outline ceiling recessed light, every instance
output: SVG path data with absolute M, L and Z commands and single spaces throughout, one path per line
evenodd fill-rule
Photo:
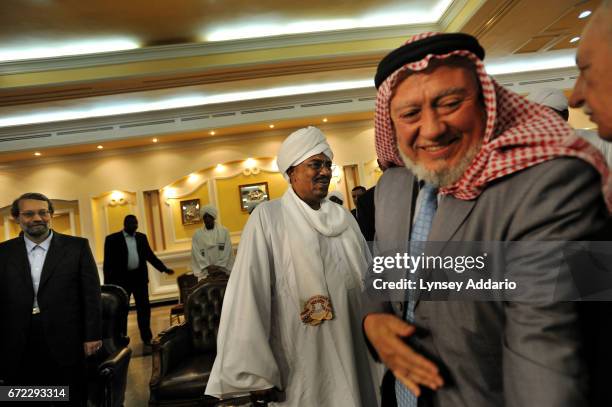
M 576 37 L 574 37 L 568 42 L 573 43 L 574 43 L 580 40 L 580 37 L 578 36 Z
M 583 19 L 587 17 L 592 14 L 591 10 L 586 10 L 582 12 L 581 12 L 578 17 L 579 19 Z
M 327 122 L 329 120 L 327 118 L 323 118 L 322 120 L 323 122 Z
M 98 149 L 102 149 L 105 148 L 101 145 L 98 145 L 97 148 Z
M 152 141 L 153 143 L 157 143 L 158 141 L 158 139 L 157 138 L 153 138 Z
M 41 156 L 41 153 L 39 152 L 35 152 L 34 155 L 37 156 Z
M 275 125 L 274 124 L 270 124 L 269 127 L 271 129 L 275 127 Z
M 215 131 L 210 131 L 209 134 L 214 136 L 216 133 Z

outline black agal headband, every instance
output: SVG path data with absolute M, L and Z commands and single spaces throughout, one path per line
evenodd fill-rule
M 421 39 L 404 45 L 396 49 L 383 58 L 379 64 L 377 70 L 375 77 L 375 85 L 377 90 L 385 80 L 399 68 L 409 63 L 420 61 L 429 54 L 442 55 L 459 50 L 466 50 L 471 52 L 476 55 L 479 59 L 484 60 L 485 52 L 478 42 L 476 38 L 468 34 L 460 33 L 451 33 L 447 34 L 441 34 Z

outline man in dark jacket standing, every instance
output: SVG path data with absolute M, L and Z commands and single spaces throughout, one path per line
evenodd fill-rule
M 148 294 L 148 275 L 147 262 L 151 263 L 157 270 L 172 275 L 173 271 L 165 266 L 163 262 L 154 254 L 148 242 L 147 235 L 135 231 L 138 227 L 138 221 L 135 215 L 127 215 L 124 220 L 124 230 L 106 236 L 104 251 L 104 263 L 103 268 L 105 284 L 115 284 L 125 288 L 129 298 L 133 293 L 136 304 L 138 325 L 142 341 L 145 346 L 149 346 L 152 338 L 152 333 L 150 327 L 150 306 Z
M 82 406 L 86 401 L 85 357 L 94 354 L 102 347 L 101 334 L 101 300 L 99 276 L 87 239 L 65 235 L 52 231 L 49 226 L 54 211 L 52 202 L 45 196 L 39 193 L 27 193 L 14 200 L 10 214 L 23 230 L 20 236 L 0 244 L 0 324 L 2 331 L 0 338 L 0 383 L 7 385 L 69 386 L 70 403 L 60 403 L 65 405 Z

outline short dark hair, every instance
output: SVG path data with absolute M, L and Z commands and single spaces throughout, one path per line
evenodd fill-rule
M 554 111 L 561 117 L 566 121 L 568 121 L 569 117 L 569 109 L 559 110 L 551 108 Z
M 39 193 L 32 192 L 28 192 L 23 194 L 19 197 L 13 201 L 11 208 L 11 216 L 15 219 L 17 219 L 20 213 L 19 206 L 20 201 L 28 199 L 31 200 L 35 200 L 46 201 L 48 204 L 48 209 L 51 214 L 54 214 L 54 209 L 53 204 L 50 199 L 43 194 Z
M 138 221 L 136 216 L 132 214 L 129 214 L 125 216 L 124 221 L 124 227 L 127 221 L 132 219 L 136 221 L 136 222 Z
M 359 185 L 360 186 L 356 186 L 350 191 L 352 192 L 357 190 L 361 190 L 365 192 L 366 190 L 367 189 L 363 186 Z

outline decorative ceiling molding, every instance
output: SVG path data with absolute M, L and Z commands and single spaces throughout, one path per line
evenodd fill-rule
M 75 154 L 63 155 L 16 161 L 12 161 L 4 163 L 0 162 L 0 171 L 9 171 L 16 168 L 33 167 L 76 161 L 96 159 L 102 157 L 119 157 L 131 154 L 138 154 L 156 151 L 173 151 L 187 149 L 207 147 L 212 148 L 217 144 L 236 142 L 248 136 L 249 140 L 276 138 L 284 138 L 296 127 L 292 128 L 277 129 L 253 133 L 238 133 L 225 136 L 219 136 L 202 138 L 186 141 L 182 141 L 160 144 L 153 144 L 143 145 L 119 149 L 115 149 Z M 330 123 L 320 126 L 322 130 L 347 129 L 355 129 L 355 132 L 359 132 L 374 125 L 371 119 L 348 122 Z
M 495 76 L 496 81 L 514 92 L 521 94 L 526 94 L 542 87 L 553 87 L 561 89 L 571 89 L 574 85 L 576 79 L 579 73 L 578 69 L 574 67 L 564 68 L 538 71 L 499 75 Z
M 225 104 L 169 110 L 38 125 L 4 128 L 0 137 L 0 152 L 15 152 L 64 146 L 114 141 L 192 132 L 204 132 L 209 130 L 255 123 L 267 123 L 300 118 L 328 116 L 347 113 L 370 112 L 374 110 L 375 91 L 372 87 L 343 91 L 239 102 Z M 495 77 L 498 82 L 517 93 L 526 94 L 540 87 L 551 86 L 566 89 L 572 88 L 579 71 L 573 67 L 569 68 L 501 75 Z
M 181 73 L 142 75 L 130 78 L 108 79 L 83 83 L 58 84 L 28 88 L 0 89 L 0 107 L 34 103 L 40 103 L 78 98 L 101 96 L 133 92 L 139 92 L 180 87 L 195 86 L 218 83 L 302 74 L 326 72 L 330 71 L 358 69 L 372 67 L 373 70 L 384 54 L 384 51 L 346 56 L 330 56 L 314 60 L 309 58 L 288 60 L 281 63 L 259 64 L 245 64 L 238 66 L 190 70 Z
M 468 3 L 468 0 L 454 0 L 451 4 L 445 11 L 438 21 L 438 25 L 441 31 L 445 31 L 448 27 L 459 14 L 462 10 Z
M 401 25 L 385 27 L 359 28 L 355 29 L 289 35 L 216 42 L 170 45 L 141 48 L 129 50 L 103 53 L 17 61 L 0 62 L 0 75 L 29 73 L 53 70 L 84 68 L 158 60 L 162 60 L 241 52 L 342 42 L 351 42 L 398 37 L 404 37 L 424 31 L 440 31 L 440 25 L 430 24 Z M 454 3 L 448 10 L 454 10 Z
M 151 112 L 28 126 L 19 126 L 3 128 L 0 137 L 0 152 L 9 152 L 110 141 L 197 131 L 242 125 L 250 123 L 269 122 L 299 118 L 372 111 L 374 107 L 375 93 L 374 87 L 346 91 L 330 92 L 308 95 L 230 103 L 226 104 Z
M 473 34 L 475 37 L 480 38 L 484 35 L 495 26 L 495 24 L 503 18 L 518 2 L 517 0 L 506 0 L 498 7 L 495 10 L 486 21 L 485 21 L 477 28 Z

